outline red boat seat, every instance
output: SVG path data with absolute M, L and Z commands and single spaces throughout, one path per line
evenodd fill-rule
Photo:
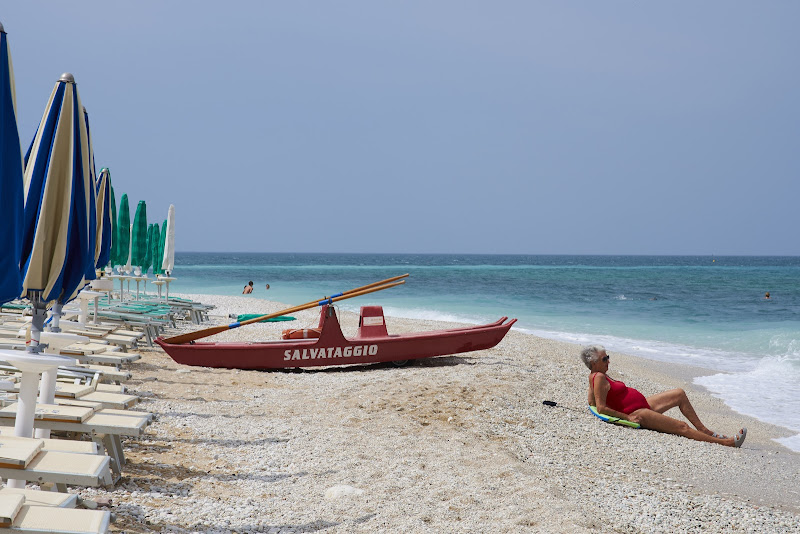
M 388 337 L 382 306 L 362 306 L 360 310 L 359 326 L 357 334 L 357 337 L 361 338 Z

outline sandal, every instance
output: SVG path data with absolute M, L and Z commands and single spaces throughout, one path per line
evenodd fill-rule
M 728 436 L 716 432 L 712 432 L 711 436 L 718 439 L 728 439 Z
M 745 439 L 747 433 L 747 429 L 746 428 L 742 428 L 737 434 L 734 438 L 734 447 L 739 448 L 743 443 Z

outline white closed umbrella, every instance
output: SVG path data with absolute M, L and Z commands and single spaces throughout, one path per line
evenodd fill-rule
M 166 301 L 169 302 L 169 284 L 176 278 L 170 277 L 174 267 L 175 225 L 175 210 L 174 205 L 170 205 L 166 222 L 165 240 L 162 267 L 163 272 L 167 275 L 161 278 L 166 282 Z
M 175 210 L 174 205 L 170 205 L 168 212 L 166 236 L 162 266 L 162 270 L 166 273 L 169 277 L 174 268 L 175 227 Z

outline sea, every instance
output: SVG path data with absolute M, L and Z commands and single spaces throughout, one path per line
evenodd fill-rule
M 341 308 L 354 311 L 366 303 L 382 304 L 387 315 L 480 324 L 506 316 L 518 318 L 517 329 L 543 337 L 583 344 L 602 344 L 610 351 L 618 351 L 653 360 L 700 366 L 713 371 L 694 380 L 736 411 L 789 429 L 796 434 L 777 440 L 794 451 L 800 451 L 800 257 L 728 256 L 639 256 L 362 254 L 262 253 L 214 253 L 176 252 L 171 292 L 223 295 L 240 295 L 245 284 L 254 281 L 253 296 L 295 305 L 409 272 L 406 284 L 368 296 L 340 302 Z M 257 313 L 262 310 L 252 309 L 242 313 Z

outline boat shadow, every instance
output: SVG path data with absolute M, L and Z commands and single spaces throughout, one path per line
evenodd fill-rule
M 434 368 L 441 367 L 450 367 L 458 365 L 475 365 L 474 358 L 458 356 L 441 356 L 443 357 L 426 358 L 422 358 L 414 360 L 409 360 L 407 365 L 402 366 L 398 366 L 391 362 L 382 362 L 366 364 L 359 364 L 319 367 L 303 367 L 259 370 L 260 372 L 273 373 L 349 373 L 382 370 L 404 369 L 414 367 Z

